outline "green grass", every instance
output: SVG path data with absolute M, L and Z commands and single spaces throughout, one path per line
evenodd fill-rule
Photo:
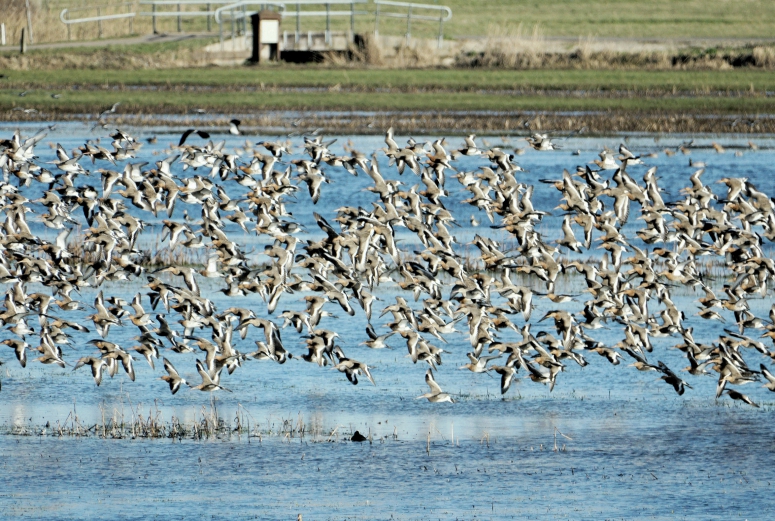
M 335 86 L 358 90 L 388 89 L 392 91 L 450 90 L 456 92 L 518 90 L 537 91 L 632 91 L 647 94 L 654 92 L 706 92 L 749 91 L 752 87 L 757 93 L 775 86 L 775 71 L 748 69 L 739 69 L 723 71 L 615 71 L 571 70 L 532 70 L 522 71 L 467 69 L 405 70 L 364 70 L 282 65 L 265 67 L 146 70 L 125 71 L 119 70 L 61 70 L 1 71 L 6 77 L 0 81 L 0 89 L 38 89 L 61 90 L 74 86 L 104 89 L 125 86 L 159 86 L 168 87 L 188 85 L 198 87 L 210 86 L 226 90 L 237 90 L 249 88 L 295 88 L 304 87 L 327 88 Z M 296 96 L 304 97 L 312 94 L 304 93 Z
M 423 3 L 449 6 L 453 12 L 453 18 L 445 24 L 445 36 L 449 38 L 488 36 L 496 26 L 498 30 L 515 31 L 521 23 L 523 32 L 530 34 L 536 25 L 545 36 L 588 37 L 658 38 L 773 38 L 772 28 L 775 24 L 775 3 L 768 0 L 681 0 L 651 0 L 647 2 L 632 0 L 555 0 L 551 2 L 516 0 L 424 0 Z M 59 11 L 64 7 L 85 5 L 84 0 L 47 0 L 48 11 L 44 16 L 52 21 L 44 24 L 58 40 L 63 38 L 62 24 L 58 22 Z M 374 2 L 355 6 L 370 13 L 356 19 L 356 32 L 370 32 L 374 30 Z M 381 34 L 402 35 L 406 27 L 405 21 L 384 19 L 380 21 Z M 430 21 L 413 23 L 413 34 L 435 36 L 439 23 Z M 203 31 L 206 25 L 203 18 L 183 20 L 183 31 Z M 303 18 L 301 30 L 321 30 L 325 25 L 324 19 Z M 163 32 L 177 31 L 176 18 L 159 19 L 159 30 Z M 333 17 L 332 28 L 339 31 L 349 27 L 349 18 Z M 140 17 L 134 22 L 138 33 L 150 27 L 150 17 Z M 295 27 L 295 20 L 289 19 L 284 24 L 290 31 Z M 115 22 L 119 34 L 127 22 Z M 138 12 L 151 10 L 148 6 L 139 6 Z M 308 6 L 303 9 L 320 10 L 320 6 Z
M 538 24 L 542 33 L 549 36 L 577 36 L 642 38 L 731 37 L 772 37 L 772 27 L 775 22 L 775 3 L 765 0 L 744 0 L 738 1 L 716 0 L 652 0 L 645 2 L 630 0 L 556 0 L 552 2 L 501 0 L 490 0 L 475 2 L 468 0 L 442 0 L 438 3 L 450 6 L 453 11 L 453 18 L 448 25 L 449 36 L 486 35 L 493 25 L 515 27 L 521 23 L 527 30 Z
M 545 71 L 465 70 L 361 70 L 290 66 L 122 71 L 110 70 L 2 71 L 7 76 L 0 81 L 0 109 L 33 108 L 39 111 L 61 113 L 98 112 L 118 101 L 122 101 L 121 112 L 154 112 L 181 113 L 197 108 L 223 112 L 252 111 L 264 109 L 445 111 L 466 110 L 518 111 L 527 110 L 560 111 L 602 111 L 696 113 L 775 113 L 775 98 L 762 95 L 763 91 L 775 84 L 775 71 L 744 69 L 724 71 L 598 71 L 576 70 Z M 50 96 L 55 93 L 62 95 L 57 100 Z M 28 91 L 25 97 L 19 97 L 20 91 Z
M 432 92 L 407 93 L 399 92 L 286 92 L 282 91 L 254 92 L 236 91 L 220 95 L 216 92 L 79 90 L 63 91 L 61 99 L 53 99 L 48 91 L 34 91 L 21 98 L 16 91 L 0 90 L 0 110 L 9 110 L 17 107 L 32 108 L 43 112 L 82 113 L 96 113 L 118 101 L 122 103 L 120 113 L 182 113 L 199 108 L 224 112 L 258 111 L 263 109 L 352 110 L 444 111 L 453 110 L 465 111 L 480 110 L 505 111 L 539 110 L 546 111 L 610 111 L 694 113 L 775 113 L 775 99 L 766 97 L 703 96 L 699 97 L 655 97 L 633 96 L 611 98 L 590 96 L 552 96 L 530 95 L 519 96 L 462 92 L 447 92 L 442 96 Z

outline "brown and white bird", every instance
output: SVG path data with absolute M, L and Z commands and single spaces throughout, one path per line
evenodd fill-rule
M 431 369 L 428 369 L 425 376 L 425 380 L 431 391 L 416 398 L 419 399 L 425 398 L 430 402 L 436 403 L 445 402 L 455 403 L 454 399 L 447 393 L 442 391 L 442 390 L 435 380 Z
M 173 395 L 177 393 L 182 383 L 188 385 L 187 381 L 181 377 L 177 371 L 171 363 L 165 358 L 163 358 L 164 367 L 168 374 L 160 377 L 160 378 L 168 383 L 171 391 Z

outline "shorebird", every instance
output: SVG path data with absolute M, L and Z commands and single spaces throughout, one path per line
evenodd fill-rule
M 385 341 L 391 336 L 395 334 L 395 331 L 390 331 L 389 333 L 382 335 L 377 335 L 372 326 L 369 324 L 366 329 L 366 332 L 370 339 L 360 344 L 361 345 L 365 345 L 370 348 L 375 349 L 389 348 Z
M 674 373 L 662 362 L 658 360 L 658 369 L 664 374 L 660 378 L 672 386 L 673 386 L 676 391 L 679 395 L 683 395 L 686 387 L 693 388 L 687 383 L 681 379 Z
M 490 367 L 490 369 L 495 371 L 501 375 L 501 387 L 500 387 L 502 395 L 506 393 L 510 387 L 510 386 L 517 371 L 513 366 L 499 366 L 495 365 Z
M 443 392 L 439 385 L 436 382 L 433 376 L 432 370 L 428 369 L 425 376 L 425 380 L 431 391 L 416 398 L 419 399 L 425 398 L 430 402 L 436 403 L 441 402 L 446 402 L 455 403 L 454 399 L 447 393 Z
M 295 155 L 293 141 L 247 143 L 231 152 L 223 141 L 186 142 L 197 129 L 184 132 L 175 154 L 146 164 L 140 155 L 139 140 L 119 129 L 108 133 L 110 141 L 92 139 L 70 151 L 52 142 L 49 165 L 35 147 L 46 137 L 46 129 L 28 138 L 18 131 L 0 141 L 0 168 L 7 177 L 0 187 L 0 280 L 6 289 L 0 300 L 0 322 L 10 337 L 4 340 L 24 367 L 31 338 L 39 338 L 37 361 L 62 367 L 77 360 L 63 345 L 77 345 L 86 329 L 66 317 L 87 307 L 73 293 L 97 292 L 89 317 L 101 338 L 91 341 L 102 357 L 77 356 L 113 377 L 121 366 L 134 379 L 133 348 L 151 364 L 166 345 L 184 358 L 196 349 L 205 350 L 201 390 L 218 390 L 223 367 L 232 372 L 256 359 L 283 363 L 293 358 L 295 335 L 283 342 L 279 327 L 264 315 L 231 305 L 234 298 L 261 298 L 269 315 L 281 304 L 283 322 L 301 332 L 301 359 L 341 369 L 352 383 L 371 369 L 343 355 L 331 305 L 360 321 L 360 306 L 366 318 L 362 345 L 383 349 L 392 335 L 405 341 L 410 360 L 438 367 L 445 356 L 457 367 L 464 351 L 445 352 L 430 341 L 471 343 L 467 370 L 500 373 L 503 393 L 521 366 L 533 382 L 554 385 L 566 359 L 585 365 L 591 351 L 618 365 L 626 352 L 640 371 L 655 371 L 681 395 L 689 385 L 664 365 L 651 366 L 645 355 L 671 344 L 687 358 L 690 375 L 712 374 L 718 378 L 717 392 L 763 378 L 768 389 L 775 389 L 771 372 L 748 368 L 752 355 L 775 359 L 775 309 L 769 317 L 757 316 L 759 299 L 770 297 L 775 268 L 766 245 L 775 239 L 775 202 L 750 179 L 729 173 L 717 184 L 702 184 L 703 168 L 693 172 L 683 188 L 661 186 L 656 167 L 644 169 L 642 185 L 632 175 L 643 162 L 623 144 L 617 155 L 606 149 L 595 163 L 541 182 L 551 185 L 547 194 L 516 163 L 507 139 L 498 147 L 469 135 L 460 149 L 447 153 L 444 139 L 399 145 L 391 128 L 385 133 L 385 149 L 367 155 L 348 143 L 341 156 L 319 132 L 309 132 Z M 130 301 L 103 297 L 104 283 L 136 281 L 152 263 L 159 265 L 143 291 Z M 462 207 L 483 211 L 492 222 L 471 239 L 453 228 L 479 221 Z M 698 310 L 673 297 L 678 286 L 702 288 Z M 340 176 L 361 170 L 368 176 L 362 194 L 351 194 Z M 167 259 L 140 251 L 153 240 L 154 229 L 172 252 Z M 311 203 L 322 207 L 307 230 L 295 209 Z M 385 282 L 398 293 L 396 303 L 377 309 Z M 708 270 L 721 272 L 728 283 L 719 299 Z M 530 334 L 530 325 L 553 317 L 555 331 Z M 612 346 L 591 336 L 604 327 L 622 340 Z M 555 148 L 547 135 L 539 133 L 528 139 L 541 151 Z M 691 328 L 706 320 L 726 321 L 731 327 L 719 335 L 712 327 Z M 428 399 L 448 402 L 430 373 Z M 146 294 L 154 311 L 161 301 L 165 310 L 155 317 L 142 308 Z M 37 232 L 30 219 L 56 232 L 56 240 Z M 491 354 L 508 355 L 505 364 L 486 367 Z M 138 343 L 124 350 L 115 338 L 131 338 Z M 334 198 L 351 198 L 335 210 L 326 204 Z M 249 337 L 251 325 L 264 329 L 259 340 Z M 184 381 L 166 368 L 171 387 Z M 407 167 L 418 176 L 415 182 L 400 176 Z M 389 313 L 391 321 L 377 325 L 372 318 Z M 264 248 L 247 247 L 255 233 Z M 585 292 L 558 287 L 578 282 Z M 229 133 L 239 135 L 238 121 L 231 120 Z M 452 176 L 461 184 L 453 189 L 444 183 Z M 750 338 L 751 329 L 762 329 L 762 339 Z M 635 229 L 629 223 L 636 214 L 643 223 Z M 533 319 L 534 308 L 543 312 L 542 320 Z M 251 353 L 239 353 L 245 340 Z M 688 153 L 691 142 L 677 148 Z
M 14 349 L 16 357 L 22 368 L 26 367 L 27 358 L 26 351 L 30 347 L 25 341 L 11 338 L 0 341 L 0 343 L 4 344 L 13 349 Z
M 94 379 L 97 386 L 100 386 L 102 379 L 102 373 L 103 369 L 107 367 L 107 363 L 104 359 L 100 358 L 88 357 L 81 357 L 78 361 L 73 370 L 76 370 L 85 365 L 89 365 Z
M 181 384 L 188 384 L 185 379 L 182 378 L 172 364 L 165 358 L 163 358 L 164 367 L 168 374 L 160 377 L 160 379 L 165 381 L 169 384 L 170 390 L 173 395 L 177 393 L 180 388 Z
M 210 139 L 210 135 L 207 131 L 200 130 L 193 128 L 188 129 L 182 134 L 177 147 L 182 147 L 190 135 L 196 133 L 200 138 L 205 139 Z
M 760 364 L 761 374 L 766 378 L 767 382 L 763 387 L 765 387 L 769 390 L 775 392 L 775 376 L 767 368 L 764 364 Z
M 233 392 L 230 390 L 219 385 L 221 368 L 216 372 L 214 376 L 211 376 L 204 365 L 200 360 L 196 360 L 196 364 L 197 370 L 202 379 L 202 383 L 196 386 L 191 386 L 191 389 L 209 392 L 217 390 L 221 390 Z M 169 377 L 173 377 L 171 373 Z M 173 384 L 170 382 L 171 388 Z
M 489 356 L 484 356 L 477 358 L 474 353 L 467 353 L 470 362 L 460 367 L 460 369 L 467 369 L 475 373 L 481 373 L 489 371 L 492 368 L 487 368 L 486 365 L 489 361 L 494 360 L 500 358 L 501 355 Z
M 339 362 L 333 368 L 345 373 L 348 379 L 353 385 L 357 385 L 358 381 L 357 376 L 361 374 L 365 375 L 372 384 L 376 386 L 376 384 L 367 365 L 363 363 L 345 357 L 341 349 L 337 347 L 334 352 Z
M 760 406 L 754 402 L 747 396 L 735 390 L 731 389 L 726 389 L 724 392 L 731 398 L 734 400 L 741 401 L 747 404 L 757 408 Z

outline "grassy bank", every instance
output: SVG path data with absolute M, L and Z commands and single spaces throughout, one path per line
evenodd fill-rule
M 200 90 L 187 87 L 148 90 L 117 86 L 112 88 L 68 90 L 58 89 L 29 91 L 21 98 L 16 90 L 0 90 L 0 110 L 11 111 L 25 109 L 58 114 L 99 112 L 117 102 L 121 102 L 117 112 L 130 114 L 183 113 L 198 109 L 214 112 L 247 112 L 270 109 L 305 110 L 336 110 L 447 111 L 553 111 L 568 112 L 603 111 L 652 112 L 707 114 L 742 114 L 775 113 L 775 98 L 766 96 L 704 95 L 649 96 L 636 89 L 617 96 L 605 96 L 598 93 L 580 94 L 561 92 L 510 94 L 461 91 L 405 92 L 377 92 L 366 90 L 344 90 L 340 89 L 317 91 L 275 89 L 251 92 L 213 89 Z
M 97 114 L 120 101 L 116 111 L 109 116 L 114 122 L 127 122 L 159 115 L 153 122 L 165 125 L 164 114 L 188 114 L 198 110 L 225 116 L 236 114 L 256 128 L 290 128 L 290 122 L 277 115 L 265 116 L 268 111 L 308 111 L 310 125 L 341 131 L 368 132 L 371 125 L 456 131 L 558 128 L 569 131 L 583 127 L 591 131 L 738 132 L 775 132 L 775 121 L 760 115 L 775 114 L 775 98 L 769 90 L 775 83 L 775 70 L 744 68 L 725 70 L 515 70 L 472 68 L 414 70 L 335 68 L 323 66 L 282 65 L 226 68 L 219 67 L 128 70 L 83 69 L 0 71 L 0 116 L 7 120 L 56 120 Z M 378 112 L 361 116 L 328 117 L 313 113 L 327 110 Z M 493 117 L 477 113 L 493 111 L 503 116 Z M 543 115 L 536 124 L 535 113 Z
M 657 93 L 707 94 L 712 93 L 761 92 L 775 87 L 775 71 L 745 68 L 729 70 L 681 71 L 595 70 L 546 70 L 456 69 L 400 70 L 335 68 L 283 65 L 279 66 L 259 67 L 147 70 L 97 70 L 93 69 L 1 71 L 5 76 L 0 82 L 1 89 L 66 89 L 76 87 L 94 90 L 106 90 L 136 87 L 155 87 L 175 89 L 186 87 L 210 87 L 233 91 L 244 89 L 320 88 L 414 92 L 424 90 L 482 91 L 487 92 L 508 90 L 531 91 L 572 91 L 599 92 L 628 91 L 650 95 Z
M 765 90 L 775 83 L 775 71 L 744 69 L 724 71 L 592 71 L 585 70 L 525 71 L 447 69 L 441 70 L 360 70 L 313 67 L 276 66 L 257 68 L 217 68 L 127 71 L 109 70 L 5 71 L 0 90 L 0 109 L 10 118 L 46 113 L 49 117 L 81 113 L 97 113 L 119 101 L 118 114 L 183 114 L 197 109 L 221 113 L 250 113 L 263 110 L 337 110 L 422 112 L 479 111 L 618 112 L 624 114 L 706 114 L 729 115 L 775 113 L 775 99 Z

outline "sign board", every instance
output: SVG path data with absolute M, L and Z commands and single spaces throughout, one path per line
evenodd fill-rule
M 260 44 L 278 44 L 280 35 L 280 21 L 273 19 L 262 19 L 260 22 Z

